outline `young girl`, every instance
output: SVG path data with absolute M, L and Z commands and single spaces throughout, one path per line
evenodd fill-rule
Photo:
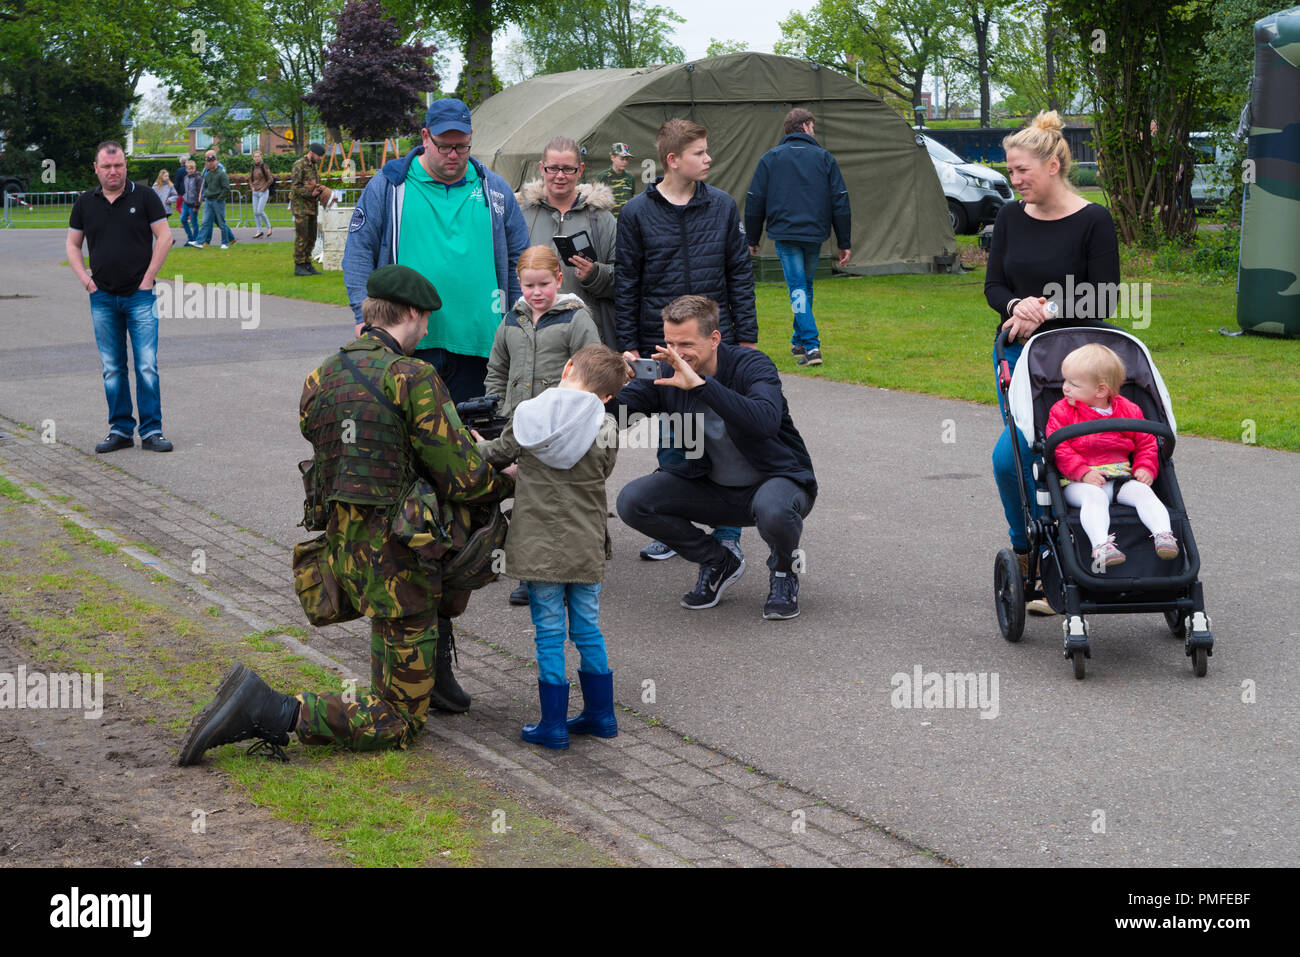
M 1157 556 L 1167 560 L 1179 555 L 1167 510 L 1150 487 L 1159 471 L 1156 437 L 1142 432 L 1100 432 L 1060 443 L 1055 451 L 1057 465 L 1065 484 L 1063 495 L 1068 503 L 1080 508 L 1080 520 L 1092 543 L 1094 563 L 1112 566 L 1126 561 L 1109 530 L 1109 505 L 1111 500 L 1134 507 L 1144 525 L 1152 532 Z M 1064 397 L 1051 408 L 1046 434 L 1068 425 L 1110 417 L 1144 419 L 1141 409 L 1118 393 L 1126 375 L 1122 360 L 1111 349 L 1093 342 L 1069 353 L 1062 363 Z M 1116 479 L 1127 479 L 1115 491 Z
M 253 238 L 263 237 L 263 222 L 265 222 L 265 234 L 268 239 L 272 236 L 272 229 L 269 217 L 265 211 L 271 190 L 276 182 L 276 177 L 270 171 L 264 161 L 260 150 L 253 150 L 252 163 L 248 180 L 257 231 Z
M 485 386 L 485 395 L 502 395 L 501 415 L 511 417 L 515 406 L 558 384 L 567 361 L 584 346 L 601 342 L 599 333 L 581 298 L 576 295 L 560 293 L 563 276 L 558 256 L 550 246 L 534 245 L 520 253 L 517 266 L 522 295 L 498 327 L 489 358 Z M 522 582 L 510 595 L 510 604 L 528 605 L 527 583 Z
M 169 216 L 177 195 L 177 191 L 171 181 L 170 175 L 167 170 L 159 170 L 153 188 L 163 205 L 166 215 Z

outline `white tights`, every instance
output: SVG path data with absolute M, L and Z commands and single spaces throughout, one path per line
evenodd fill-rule
M 1124 482 L 1116 496 L 1113 481 L 1108 481 L 1101 487 L 1082 482 L 1072 482 L 1064 488 L 1063 493 L 1066 503 L 1080 508 L 1080 521 L 1095 550 L 1108 539 L 1110 522 L 1109 505 L 1113 497 L 1118 503 L 1135 508 L 1141 521 L 1153 534 L 1171 531 L 1170 517 L 1167 510 L 1150 487 L 1136 480 Z

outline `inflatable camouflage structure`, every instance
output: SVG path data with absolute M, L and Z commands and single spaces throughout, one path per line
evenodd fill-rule
M 1300 7 L 1294 7 L 1259 20 L 1254 26 L 1255 54 L 1243 203 L 1237 310 L 1238 323 L 1245 332 L 1300 337 Z

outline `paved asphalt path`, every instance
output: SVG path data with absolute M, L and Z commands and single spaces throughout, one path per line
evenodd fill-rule
M 994 408 L 797 377 L 784 378 L 792 412 L 812 454 L 823 493 L 806 523 L 800 618 L 786 622 L 762 621 L 766 553 L 753 529 L 742 538 L 749 569 L 715 609 L 690 613 L 677 605 L 697 571 L 679 558 L 654 564 L 636 560 L 643 538 L 612 519 L 615 556 L 606 576 L 602 613 L 619 699 L 687 734 L 965 864 L 978 865 L 1297 865 L 1300 846 L 1297 651 L 1300 646 L 1300 549 L 1295 535 L 1297 455 L 1222 442 L 1184 438 L 1176 452 L 1181 482 L 1203 558 L 1202 579 L 1217 642 L 1208 677 L 1199 680 L 1158 616 L 1097 616 L 1092 621 L 1094 655 L 1085 681 L 1076 683 L 1061 652 L 1060 618 L 1030 621 L 1018 646 L 999 637 L 992 601 L 993 555 L 1006 542 L 988 459 L 1001 423 Z M 159 348 L 165 431 L 178 450 L 165 456 L 136 449 L 111 455 L 110 463 L 286 545 L 303 538 L 295 463 L 310 452 L 297 430 L 296 409 L 303 377 L 352 330 L 348 310 L 263 296 L 259 327 L 242 331 L 238 319 L 165 320 Z M 58 440 L 88 451 L 106 432 L 106 411 L 86 298 L 65 266 L 61 231 L 0 232 L 0 415 L 34 426 L 53 418 Z M 924 671 L 997 673 L 998 717 L 984 720 L 976 710 L 910 710 L 891 707 L 891 675 Z M 506 606 L 507 581 L 476 595 L 464 624 L 520 656 L 533 653 L 528 610 Z M 621 455 L 609 495 L 654 466 L 652 451 L 628 448 Z M 168 265 L 220 251 L 176 250 Z M 641 703 L 646 681 L 654 682 L 655 702 Z M 955 442 L 942 442 L 947 419 L 955 424 Z

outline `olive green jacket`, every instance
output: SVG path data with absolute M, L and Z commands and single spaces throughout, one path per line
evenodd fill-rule
M 501 414 L 509 417 L 520 402 L 536 396 L 559 382 L 564 367 L 569 358 L 585 345 L 601 342 L 600 335 L 581 299 L 576 295 L 561 294 L 553 307 L 533 324 L 530 307 L 522 297 L 498 327 L 488 361 L 488 370 L 485 380 L 485 395 L 503 395 Z

